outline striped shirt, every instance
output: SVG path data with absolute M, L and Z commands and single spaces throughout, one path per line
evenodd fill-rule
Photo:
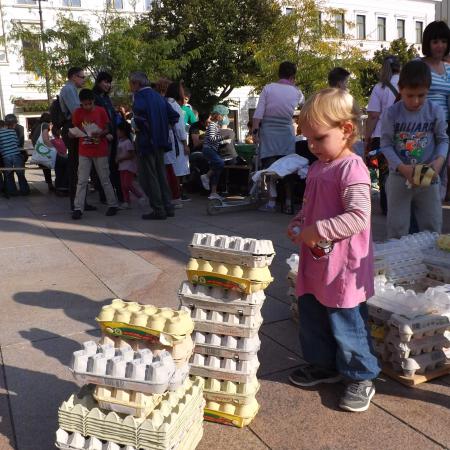
M 357 184 L 348 186 L 341 194 L 341 197 L 344 208 L 344 213 L 332 218 L 316 222 L 317 229 L 321 237 L 328 241 L 333 241 L 345 239 L 351 236 L 359 233 L 368 227 L 370 223 L 371 211 L 371 205 L 370 186 L 367 184 Z
M 442 75 L 438 74 L 433 70 L 431 70 L 432 80 L 431 86 L 427 98 L 432 101 L 440 105 L 444 109 L 445 115 L 446 120 L 449 120 L 449 110 L 448 103 L 450 92 L 450 64 L 444 63 L 445 71 Z
M 218 151 L 219 146 L 223 138 L 218 125 L 216 122 L 210 122 L 208 125 L 205 135 L 203 146 L 206 147 L 212 148 L 216 151 Z
M 6 128 L 0 128 L 0 154 L 3 158 L 14 155 L 20 154 L 19 144 L 16 132 L 14 129 Z

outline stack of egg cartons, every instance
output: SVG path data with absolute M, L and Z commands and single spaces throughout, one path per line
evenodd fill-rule
M 370 318 L 378 327 L 378 336 L 375 332 L 374 346 L 381 359 L 395 370 L 408 377 L 412 377 L 416 374 L 426 374 L 440 367 L 448 364 L 448 349 L 450 345 L 450 286 L 446 285 L 427 289 L 426 293 L 419 293 L 389 284 L 383 284 L 380 279 L 376 284 L 376 295 L 368 300 L 368 305 Z
M 189 312 L 195 323 L 195 330 L 193 336 L 195 345 L 194 354 L 191 360 L 191 374 L 205 379 L 204 391 L 206 401 L 205 416 L 206 420 L 242 427 L 250 423 L 258 411 L 259 406 L 255 396 L 259 389 L 259 383 L 256 376 L 259 365 L 257 353 L 260 347 L 258 332 L 262 322 L 261 308 L 265 299 L 264 291 L 272 280 L 269 268 L 275 254 L 272 241 L 210 234 L 195 233 L 190 246 L 191 258 L 187 266 L 188 281 L 182 283 L 179 293 L 182 310 Z
M 298 271 L 299 261 L 299 254 L 293 253 L 286 261 L 289 267 L 288 276 L 287 274 L 288 284 L 288 296 L 291 302 L 290 308 L 291 310 L 293 320 L 297 322 L 299 321 L 298 300 L 295 292 L 296 288 L 296 284 Z
M 73 395 L 61 405 L 58 412 L 59 426 L 56 437 L 56 445 L 62 449 L 94 450 L 195 449 L 202 436 L 203 411 L 204 405 L 202 380 L 190 381 L 188 362 L 193 350 L 192 332 L 194 324 L 188 313 L 115 299 L 110 305 L 103 307 L 97 319 L 102 329 L 103 335 L 99 342 L 89 341 L 85 342 L 82 349 L 74 352 L 71 364 L 71 371 L 76 381 L 85 385 L 78 395 Z

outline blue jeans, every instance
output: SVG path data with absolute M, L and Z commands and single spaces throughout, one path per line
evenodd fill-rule
M 365 302 L 353 308 L 332 308 L 324 306 L 311 294 L 306 294 L 298 298 L 299 318 L 300 329 L 299 336 L 304 360 L 310 364 L 325 370 L 337 372 L 347 379 L 360 381 L 373 379 L 377 377 L 380 371 L 378 361 L 374 353 L 369 329 L 367 325 L 368 313 L 367 306 Z
M 220 175 L 224 167 L 224 162 L 217 151 L 210 147 L 204 146 L 203 149 L 203 153 L 204 157 L 208 160 L 212 174 L 210 178 L 210 184 L 213 186 L 217 186 L 220 178 Z
M 25 177 L 25 172 L 22 170 L 14 172 L 14 170 L 9 171 L 5 172 L 5 176 L 6 192 L 9 194 L 15 194 L 17 191 L 14 175 L 16 173 L 19 183 L 19 189 L 22 194 L 28 194 L 30 190 L 28 183 Z M 19 153 L 7 156 L 3 156 L 3 165 L 5 168 L 24 167 L 24 161 L 22 155 Z

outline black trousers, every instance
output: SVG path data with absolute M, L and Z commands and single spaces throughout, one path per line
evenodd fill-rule
M 68 150 L 68 156 L 67 173 L 69 193 L 70 206 L 73 210 L 78 178 L 78 163 L 79 159 L 78 148 L 78 139 L 73 139 L 68 136 L 68 130 L 71 125 L 65 126 L 62 130 L 62 138 Z

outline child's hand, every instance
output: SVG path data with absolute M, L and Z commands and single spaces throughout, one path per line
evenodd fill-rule
M 314 248 L 323 238 L 318 233 L 316 225 L 314 224 L 302 229 L 298 238 L 299 240 L 304 242 L 306 246 L 310 248 Z
M 113 140 L 114 139 L 112 134 L 109 133 L 105 136 L 108 141 L 108 142 L 112 142 Z
M 410 186 L 414 186 L 413 176 L 414 172 L 414 168 L 412 165 L 400 164 L 397 169 L 399 173 L 405 177 L 407 181 L 412 185 Z
M 442 169 L 445 162 L 445 159 L 442 157 L 440 156 L 430 163 L 430 166 L 436 173 L 434 177 L 435 178 L 437 178 L 439 175 Z
M 301 227 L 301 223 L 299 219 L 293 219 L 289 225 L 288 224 L 287 234 L 289 238 L 290 238 L 292 242 L 298 245 L 301 243 L 301 240 L 299 239 Z

